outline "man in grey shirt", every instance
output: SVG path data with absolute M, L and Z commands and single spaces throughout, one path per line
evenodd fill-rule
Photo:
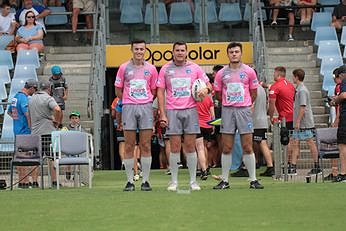
M 51 141 L 51 132 L 56 130 L 57 128 L 61 127 L 62 116 L 62 112 L 60 108 L 52 96 L 50 96 L 51 89 L 51 85 L 49 81 L 45 80 L 39 82 L 39 91 L 34 94 L 29 101 L 28 107 L 30 116 L 32 133 L 33 134 L 41 135 L 42 143 L 42 148 L 43 154 L 47 156 L 50 154 L 49 149 Z M 56 181 L 53 179 L 56 179 L 54 168 L 52 168 L 52 172 L 53 186 L 56 186 Z
M 292 173 L 296 173 L 296 164 L 300 151 L 299 145 L 301 140 L 305 140 L 309 147 L 312 157 L 314 161 L 314 166 L 308 174 L 316 174 L 321 172 L 318 162 L 318 153 L 316 145 L 313 139 L 313 135 L 314 123 L 311 105 L 310 102 L 310 94 L 308 90 L 303 83 L 305 75 L 304 70 L 300 69 L 295 69 L 293 72 L 293 81 L 296 85 L 296 90 L 294 104 L 294 113 L 293 124 L 294 128 L 293 135 L 293 145 L 292 162 L 292 166 L 295 167 L 295 171 Z

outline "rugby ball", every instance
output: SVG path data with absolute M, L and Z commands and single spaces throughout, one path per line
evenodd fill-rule
M 207 87 L 205 82 L 200 79 L 196 79 L 198 80 L 195 80 L 192 86 L 192 95 L 195 100 L 199 102 L 203 100 L 204 99 L 198 96 L 198 92 L 202 89 Z

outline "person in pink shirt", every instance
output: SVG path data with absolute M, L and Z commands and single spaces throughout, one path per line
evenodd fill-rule
M 133 180 L 133 171 L 132 169 L 134 164 L 133 155 L 136 144 L 136 130 L 139 130 L 140 143 L 139 141 L 143 177 L 141 187 L 141 191 L 151 191 L 152 189 L 149 183 L 149 176 L 152 158 L 151 155 L 151 140 L 153 124 L 153 117 L 152 104 L 153 100 L 156 95 L 156 83 L 158 74 L 155 66 L 145 61 L 144 56 L 146 49 L 146 44 L 144 40 L 135 40 L 131 42 L 131 50 L 133 54 L 132 59 L 124 63 L 120 66 L 116 76 L 115 85 L 116 94 L 122 101 L 122 117 L 125 142 L 125 151 L 124 162 L 127 179 L 127 183 L 123 191 L 135 191 L 135 186 Z
M 221 158 L 222 172 L 222 180 L 212 189 L 220 190 L 230 188 L 229 181 L 229 172 L 231 165 L 232 158 L 231 155 L 235 132 L 237 129 L 241 137 L 241 142 L 243 150 L 243 161 L 249 173 L 250 184 L 250 188 L 255 189 L 263 189 L 263 186 L 256 180 L 256 162 L 252 143 L 253 127 L 251 107 L 255 100 L 257 95 L 258 80 L 255 71 L 250 67 L 241 62 L 242 52 L 242 43 L 231 42 L 227 47 L 227 53 L 230 63 L 222 69 L 217 72 L 214 83 L 214 88 L 216 95 L 222 102 L 222 112 L 221 116 L 222 120 L 221 128 L 223 149 Z
M 190 189 L 193 191 L 200 190 L 200 186 L 197 184 L 196 179 L 197 157 L 195 147 L 196 134 L 200 133 L 196 103 L 191 93 L 191 87 L 195 80 L 200 79 L 206 83 L 207 87 L 200 90 L 198 93 L 201 98 L 205 97 L 212 89 L 208 78 L 202 69 L 196 64 L 187 60 L 187 44 L 184 42 L 176 42 L 173 46 L 173 60 L 164 65 L 160 71 L 157 83 L 157 94 L 159 107 L 161 127 L 166 127 L 166 133 L 169 137 L 171 149 L 169 160 L 172 180 L 167 189 L 169 191 L 176 191 L 178 186 L 178 163 L 180 163 L 180 153 L 182 145 L 181 139 L 184 134 L 184 145 L 183 149 L 186 155 L 187 165 L 189 169 L 190 179 Z M 165 98 L 165 91 L 166 93 L 166 101 Z

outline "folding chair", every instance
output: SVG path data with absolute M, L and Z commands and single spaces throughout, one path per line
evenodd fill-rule
M 89 188 L 93 187 L 92 186 L 92 178 L 93 158 L 94 152 L 93 147 L 92 136 L 88 133 L 76 131 L 63 131 L 54 134 L 55 138 L 54 140 L 52 134 L 52 148 L 54 159 L 54 165 L 56 170 L 57 180 L 57 189 L 60 190 L 60 185 L 59 174 L 61 165 L 88 165 L 88 172 Z M 75 182 L 76 180 L 76 174 L 75 177 Z M 80 179 L 80 175 L 78 178 Z
M 328 159 L 339 158 L 339 151 L 337 145 L 337 128 L 320 128 L 316 129 L 316 142 L 319 155 L 320 164 L 322 171 L 322 179 L 324 183 L 324 170 L 323 159 Z
M 41 139 L 39 135 L 29 134 L 21 135 L 16 135 L 15 140 L 15 148 L 13 158 L 10 163 L 10 189 L 13 190 L 13 184 L 14 166 L 40 166 L 41 182 L 41 189 L 44 189 L 43 170 L 43 161 L 41 149 Z

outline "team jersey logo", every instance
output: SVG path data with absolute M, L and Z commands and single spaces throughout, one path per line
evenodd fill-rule
M 247 75 L 243 72 L 241 72 L 239 76 L 241 78 L 239 79 L 244 79 L 246 76 Z
M 191 69 L 187 68 L 186 71 L 187 74 L 190 74 L 191 73 Z
M 144 70 L 144 76 L 148 76 L 149 75 L 149 71 L 148 70 Z

